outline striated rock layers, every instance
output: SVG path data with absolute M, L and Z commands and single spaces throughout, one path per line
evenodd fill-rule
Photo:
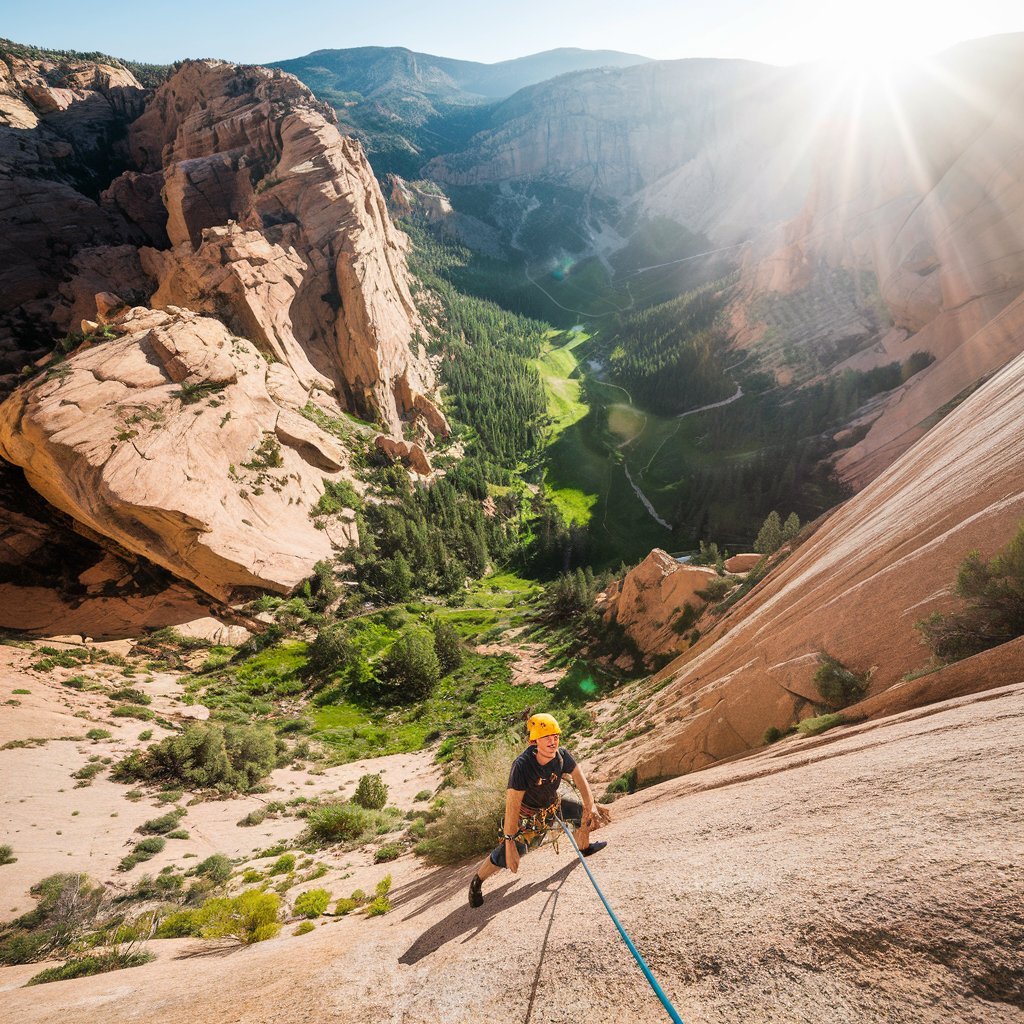
M 929 665 L 929 655 L 914 624 L 934 611 L 951 609 L 957 602 L 950 594 L 960 562 L 971 549 L 988 559 L 1011 539 L 1024 515 L 1024 354 L 1015 359 L 856 496 L 837 511 L 710 634 L 660 674 L 667 684 L 648 709 L 656 728 L 639 740 L 616 749 L 605 769 L 611 776 L 636 765 L 642 779 L 684 773 L 759 746 L 767 727 L 785 728 L 814 713 L 821 700 L 813 680 L 818 653 L 825 650 L 855 670 L 872 673 L 864 713 L 881 713 L 1024 679 L 1019 640 L 906 684 L 901 677 Z M 899 696 L 909 686 L 908 703 Z
M 626 632 L 648 664 L 665 655 L 675 655 L 686 646 L 688 628 L 707 604 L 700 592 L 718 575 L 713 568 L 681 564 L 661 549 L 655 549 L 620 581 L 613 582 L 603 596 L 598 598 L 598 606 L 606 622 L 614 622 Z
M 119 548 L 142 555 L 215 598 L 231 601 L 256 588 L 287 592 L 310 573 L 313 563 L 356 539 L 353 517 L 333 519 L 325 529 L 316 529 L 309 513 L 323 492 L 323 478 L 336 479 L 347 466 L 347 455 L 336 441 L 298 413 L 308 396 L 293 374 L 280 364 L 272 365 L 248 342 L 233 336 L 220 322 L 188 311 L 132 309 L 113 321 L 121 337 L 82 349 L 35 380 L 21 386 L 0 409 L 0 457 L 22 468 L 30 485 L 51 504 Z

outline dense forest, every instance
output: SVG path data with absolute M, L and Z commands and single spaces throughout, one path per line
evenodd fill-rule
M 623 320 L 601 347 L 607 353 L 608 371 L 612 378 L 629 389 L 635 402 L 644 408 L 661 415 L 673 415 L 692 407 L 711 403 L 727 398 L 735 389 L 725 365 L 735 356 L 728 351 L 730 337 L 716 322 L 726 299 L 722 286 L 710 285 L 631 315 Z

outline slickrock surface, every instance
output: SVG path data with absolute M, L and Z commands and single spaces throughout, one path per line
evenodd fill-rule
M 227 600 L 253 586 L 286 592 L 310 574 L 315 562 L 356 541 L 354 518 L 333 517 L 326 529 L 316 529 L 309 513 L 323 492 L 323 478 L 335 479 L 349 464 L 341 444 L 297 413 L 309 396 L 284 366 L 270 367 L 250 343 L 231 335 L 220 322 L 181 309 L 170 312 L 133 309 L 114 321 L 122 336 L 80 351 L 13 394 L 0 410 L 0 456 L 22 468 L 30 484 L 45 499 L 100 536 L 163 567 L 218 599 Z
M 688 645 L 686 637 L 674 627 L 688 604 L 696 615 L 705 608 L 707 601 L 698 594 L 718 575 L 713 568 L 681 564 L 661 549 L 654 549 L 642 562 L 628 573 L 623 580 L 613 582 L 597 605 L 607 622 L 615 622 L 624 629 L 646 660 L 651 656 L 677 653 Z
M 819 652 L 825 650 L 856 671 L 872 672 L 868 697 L 881 695 L 905 674 L 927 668 L 930 657 L 914 624 L 934 611 L 947 611 L 957 605 L 950 593 L 961 561 L 972 549 L 989 559 L 1013 537 L 1024 515 L 1024 357 L 1020 355 L 866 488 L 842 506 L 711 633 L 658 676 L 667 683 L 644 716 L 657 727 L 645 736 L 616 748 L 604 767 L 611 776 L 636 766 L 642 779 L 679 774 L 759 746 L 767 727 L 786 728 L 811 714 L 820 697 L 813 679 Z M 968 674 L 976 690 L 994 684 L 993 671 L 1008 683 L 1024 680 L 1024 665 L 1018 640 L 946 671 Z M 921 677 L 918 702 L 926 703 L 931 686 L 941 696 L 945 671 Z
M 1024 902 L 1024 811 L 1018 783 L 1024 770 L 1024 686 L 1019 685 L 809 740 L 792 739 L 753 757 L 653 787 L 615 803 L 607 850 L 588 861 L 612 905 L 684 1020 L 691 1024 L 783 1024 L 856 1020 L 878 1024 L 1018 1024 L 1024 1017 L 1021 907 Z M 287 934 L 246 949 L 220 948 L 193 939 L 149 943 L 160 959 L 140 968 L 29 989 L 18 988 L 39 966 L 0 969 L 5 1012 L 25 1024 L 122 1022 L 304 1024 L 313 1019 L 345 1024 L 466 1024 L 497 1021 L 661 1024 L 666 1018 L 565 842 L 559 855 L 546 846 L 523 860 L 517 879 L 503 873 L 486 885 L 484 907 L 471 911 L 464 894 L 470 866 L 432 871 L 404 857 L 388 866 L 395 880 L 392 912 L 379 919 L 329 918 L 304 937 Z M 233 801 L 194 808 L 237 814 Z

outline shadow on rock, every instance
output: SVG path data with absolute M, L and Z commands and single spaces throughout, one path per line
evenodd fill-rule
M 509 883 L 485 894 L 485 905 L 480 908 L 472 908 L 466 905 L 454 911 L 422 933 L 399 959 L 398 963 L 410 965 L 437 951 L 440 947 L 464 934 L 463 942 L 467 942 L 478 935 L 495 916 L 541 893 L 557 893 L 568 876 L 579 864 L 575 860 L 545 879 L 513 889 L 514 882 Z

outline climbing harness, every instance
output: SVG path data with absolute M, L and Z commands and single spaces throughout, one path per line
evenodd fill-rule
M 650 969 L 626 932 L 606 899 L 563 818 L 557 817 L 558 822 L 580 860 L 594 888 L 630 952 L 638 964 L 655 993 L 658 997 L 674 1024 L 684 1024 L 681 1017 L 674 1008 Z
M 545 808 L 534 811 L 530 814 L 520 814 L 518 831 L 513 835 L 504 834 L 503 827 L 498 828 L 500 840 L 522 841 L 531 850 L 542 844 L 545 837 L 550 834 L 556 853 L 559 852 L 558 843 L 560 836 L 558 812 L 561 800 L 557 799 L 554 803 Z

